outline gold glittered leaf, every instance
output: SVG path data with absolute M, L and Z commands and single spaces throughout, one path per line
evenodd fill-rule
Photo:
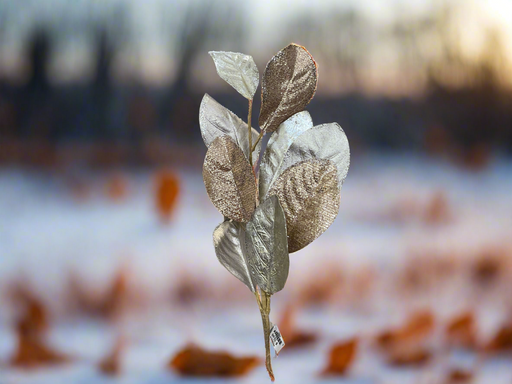
M 222 136 L 214 140 L 208 149 L 203 166 L 203 179 L 209 197 L 215 207 L 226 217 L 239 222 L 246 222 L 250 220 L 255 208 L 256 196 L 256 184 L 254 174 L 251 166 L 242 151 L 230 137 L 226 136 Z
M 262 80 L 262 105 L 259 120 L 259 124 L 262 130 L 266 132 L 272 132 L 276 130 L 280 124 L 296 113 L 302 111 L 312 98 L 315 93 L 317 85 L 317 66 L 314 60 L 310 54 L 304 47 L 294 44 L 290 44 L 275 55 L 269 62 L 266 67 Z
M 229 221 L 225 221 L 216 227 L 213 233 L 213 239 L 215 251 L 219 261 L 227 270 L 241 281 L 253 292 L 255 292 L 255 285 L 250 273 L 245 244 L 245 230 L 240 223 Z
M 257 207 L 251 220 L 246 225 L 245 243 L 249 268 L 253 280 L 262 290 L 271 295 L 281 290 L 284 286 L 288 277 L 289 265 L 289 259 L 288 255 L 286 221 L 283 210 L 276 196 L 271 196 Z
M 321 235 L 333 222 L 338 214 L 340 198 L 340 191 L 338 187 L 337 168 L 331 160 L 323 160 L 311 159 L 296 164 L 287 169 L 276 181 L 269 192 L 270 196 L 274 195 L 278 197 L 286 217 L 286 224 L 288 236 L 288 250 L 291 254 L 305 247 Z
M 241 53 L 218 51 L 210 51 L 209 54 L 213 58 L 218 75 L 243 96 L 248 99 L 253 99 L 255 93 L 259 83 L 259 72 L 252 56 L 246 55 Z
M 199 111 L 199 120 L 202 138 L 208 148 L 216 138 L 226 135 L 232 138 L 233 140 L 242 150 L 248 160 L 251 152 L 249 148 L 249 138 L 247 124 L 231 111 L 223 106 L 209 95 L 205 94 L 202 100 Z M 261 140 L 257 145 L 253 154 L 253 163 L 257 162 L 261 146 Z M 251 128 L 252 132 L 252 143 L 256 143 L 259 133 L 253 128 Z

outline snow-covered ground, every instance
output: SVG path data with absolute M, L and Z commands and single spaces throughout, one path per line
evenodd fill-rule
M 129 344 L 123 359 L 123 372 L 117 381 L 135 383 L 179 382 L 179 378 L 164 367 L 173 353 L 188 341 L 194 340 L 206 347 L 262 355 L 263 344 L 259 312 L 248 290 L 233 306 L 215 297 L 215 290 L 227 286 L 242 291 L 247 289 L 224 270 L 215 257 L 211 239 L 212 231 L 222 218 L 209 201 L 199 172 L 178 170 L 182 183 L 180 202 L 170 225 L 163 225 L 155 214 L 152 175 L 149 171 L 124 172 L 128 188 L 127 197 L 114 202 L 104 194 L 108 173 L 80 172 L 89 189 L 88 197 L 79 199 L 70 192 L 69 184 L 61 174 L 2 168 L 0 172 L 0 297 L 13 279 L 23 276 L 56 313 L 62 314 L 70 270 L 90 285 L 106 285 L 121 265 L 128 265 L 136 283 L 157 304 L 166 298 L 185 273 L 208 284 L 215 299 L 176 310 L 149 306 L 139 313 L 132 313 L 115 325 L 79 318 L 57 317 L 50 333 L 50 341 L 59 349 L 80 357 L 77 363 L 59 368 L 25 372 L 0 367 L 0 383 L 98 383 L 112 381 L 98 374 L 92 363 L 104 355 L 119 332 L 128 337 Z M 512 161 L 498 159 L 488 168 L 477 172 L 464 170 L 444 162 L 410 155 L 373 155 L 355 158 L 342 190 L 340 214 L 333 225 L 314 243 L 291 257 L 290 275 L 286 288 L 273 299 L 273 317 L 277 319 L 288 301 L 295 299 L 304 283 L 314 280 L 323 266 L 340 265 L 346 274 L 368 268 L 379 276 L 390 275 L 406 263 L 411 254 L 427 252 L 437 255 L 449 254 L 461 259 L 475 257 L 488 247 L 510 247 L 512 243 Z M 391 297 L 388 283 L 380 283 L 383 290 L 375 293 L 370 305 L 363 310 L 349 305 L 335 305 L 303 310 L 299 319 L 301 326 L 321 331 L 321 341 L 313 348 L 298 352 L 284 350 L 273 364 L 278 383 L 321 382 L 317 374 L 324 365 L 329 345 L 345 337 L 371 333 L 402 316 L 405 303 Z M 424 370 L 390 369 L 370 352 L 356 361 L 350 375 L 343 383 L 435 383 L 441 366 L 435 364 Z M 476 378 L 479 383 L 510 383 L 512 378 L 511 360 L 493 359 L 485 365 Z M 10 317 L 3 297 L 0 301 L 0 362 L 6 360 L 14 348 L 15 338 L 9 326 Z M 443 316 L 468 304 L 468 297 L 459 298 L 456 291 L 438 296 L 430 294 L 424 301 Z M 444 200 L 440 223 L 430 224 L 424 213 L 435 195 Z M 240 381 L 247 383 L 266 383 L 266 371 L 262 366 Z M 491 328 L 500 314 L 491 308 L 481 314 Z

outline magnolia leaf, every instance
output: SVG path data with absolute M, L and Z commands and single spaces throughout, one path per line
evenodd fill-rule
M 286 224 L 285 215 L 277 197 L 273 196 L 266 200 L 256 208 L 252 220 L 247 223 L 245 239 L 246 250 L 248 257 L 249 267 L 253 280 L 262 290 L 271 295 L 281 290 L 284 286 L 288 275 L 289 267 L 289 261 L 287 245 Z
M 304 132 L 313 127 L 313 122 L 310 114 L 305 110 L 294 115 L 281 124 L 279 128 L 270 138 L 260 164 L 259 179 L 259 191 L 260 201 L 264 200 L 271 185 L 279 176 L 277 172 L 279 170 L 288 149 L 295 140 Z
M 241 281 L 253 292 L 255 292 L 255 285 L 252 280 L 249 270 L 245 248 L 245 231 L 240 223 L 229 221 L 225 221 L 217 226 L 213 233 L 213 238 L 214 246 L 217 257 L 220 262 L 227 270 Z
M 208 148 L 216 138 L 226 135 L 232 138 L 234 141 L 242 150 L 248 160 L 250 155 L 248 128 L 247 124 L 231 111 L 220 104 L 209 95 L 205 94 L 200 105 L 199 116 L 199 120 L 203 141 Z M 261 146 L 261 140 L 253 153 L 253 163 L 257 162 Z M 254 128 L 251 128 L 252 132 L 252 143 L 255 143 L 259 134 Z
M 207 151 L 203 167 L 203 179 L 209 197 L 215 207 L 226 217 L 239 222 L 245 222 L 249 221 L 255 208 L 256 198 L 256 182 L 252 168 L 242 151 L 230 137 L 226 136 L 222 136 L 217 138 L 212 142 Z
M 334 222 L 339 210 L 340 194 L 337 181 L 337 170 L 333 162 L 329 160 L 306 160 L 287 169 L 277 180 L 269 192 L 270 196 L 276 195 L 278 197 L 286 217 L 286 225 L 288 237 L 288 249 L 290 253 L 296 252 L 309 244 L 317 238 Z
M 343 182 L 347 175 L 350 163 L 350 153 L 348 140 L 342 128 L 336 123 L 329 123 L 313 127 L 298 137 L 292 144 L 285 155 L 280 168 L 277 172 L 279 176 L 288 168 L 293 165 L 303 161 L 312 159 L 331 160 L 337 168 L 338 187 L 341 189 Z
M 262 105 L 259 118 L 259 124 L 262 130 L 266 132 L 272 132 L 276 130 L 280 124 L 296 113 L 302 111 L 312 98 L 315 93 L 317 85 L 317 67 L 315 62 L 311 55 L 304 47 L 294 44 L 290 44 L 274 56 L 267 65 L 262 80 Z
M 252 56 L 246 55 L 241 53 L 217 51 L 210 51 L 209 53 L 213 59 L 219 76 L 234 88 L 238 92 L 247 99 L 253 99 L 255 93 L 259 83 L 259 72 Z

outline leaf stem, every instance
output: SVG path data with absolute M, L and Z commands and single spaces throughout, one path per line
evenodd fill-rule
M 270 308 L 270 299 L 271 295 L 260 289 L 260 295 L 257 291 L 255 294 L 259 307 L 262 319 L 264 335 L 265 343 L 266 358 L 265 363 L 269 376 L 272 382 L 275 380 L 274 374 L 273 374 L 271 362 L 270 343 L 270 322 L 269 318 Z
M 247 122 L 248 126 L 249 144 L 250 153 L 249 156 L 249 161 L 252 168 L 253 165 L 252 156 L 252 152 L 255 150 L 250 148 L 252 148 L 252 130 L 251 126 L 252 114 L 252 109 L 253 101 L 254 100 L 250 99 L 248 101 L 249 105 L 248 114 L 248 118 Z
M 257 145 L 263 136 L 264 135 L 264 131 L 262 130 L 259 135 L 256 141 L 252 147 L 251 152 L 252 153 L 255 149 Z

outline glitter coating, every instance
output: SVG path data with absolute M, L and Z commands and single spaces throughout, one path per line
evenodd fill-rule
M 286 222 L 288 237 L 288 250 L 291 254 L 305 247 L 321 235 L 334 221 L 338 213 L 340 200 L 340 191 L 338 187 L 337 168 L 331 160 L 319 160 L 311 159 L 296 164 L 286 170 L 273 185 L 269 193 L 278 197 L 286 217 Z
M 199 120 L 202 138 L 207 148 L 217 138 L 226 135 L 232 138 L 233 140 L 242 150 L 248 160 L 250 154 L 247 124 L 231 111 L 223 106 L 209 95 L 205 94 L 202 100 L 199 111 Z M 261 140 L 253 153 L 253 162 L 257 162 L 261 146 Z M 252 130 L 252 142 L 255 143 L 259 134 L 253 127 Z
M 313 127 L 313 122 L 310 114 L 305 110 L 294 115 L 281 124 L 277 130 L 271 136 L 264 153 L 260 164 L 259 179 L 259 195 L 260 201 L 264 200 L 270 187 L 279 175 L 278 172 L 283 161 L 287 151 L 293 142 L 304 132 Z
M 203 166 L 203 180 L 209 197 L 215 207 L 226 217 L 239 222 L 245 222 L 249 221 L 255 208 L 256 198 L 256 184 L 252 168 L 242 151 L 230 137 L 226 136 L 216 138 L 208 149 Z
M 227 270 L 241 281 L 253 292 L 255 292 L 255 285 L 250 275 L 245 248 L 245 231 L 240 223 L 229 221 L 225 221 L 217 226 L 213 233 L 213 241 L 216 254 L 219 261 Z
M 218 51 L 210 51 L 209 53 L 213 59 L 219 76 L 229 84 L 242 95 L 248 99 L 253 99 L 255 93 L 259 83 L 259 72 L 252 56 L 246 55 L 241 53 Z
M 331 160 L 337 168 L 338 186 L 340 190 L 347 175 L 350 163 L 350 152 L 348 140 L 342 128 L 336 123 L 329 123 L 313 127 L 298 137 L 290 146 L 285 155 L 278 173 L 280 176 L 288 167 L 305 160 L 316 159 Z
M 309 53 L 304 47 L 294 44 L 290 44 L 274 56 L 267 65 L 262 80 L 262 106 L 259 119 L 259 124 L 262 130 L 266 132 L 272 132 L 276 130 L 280 124 L 296 113 L 302 111 L 312 98 L 315 93 L 317 85 L 317 67 L 315 62 Z
M 247 223 L 245 241 L 251 276 L 256 285 L 269 294 L 273 294 L 281 290 L 284 286 L 288 277 L 289 265 L 289 254 L 288 256 L 286 221 L 284 213 L 277 196 L 272 196 L 266 200 L 256 208 L 252 220 Z

